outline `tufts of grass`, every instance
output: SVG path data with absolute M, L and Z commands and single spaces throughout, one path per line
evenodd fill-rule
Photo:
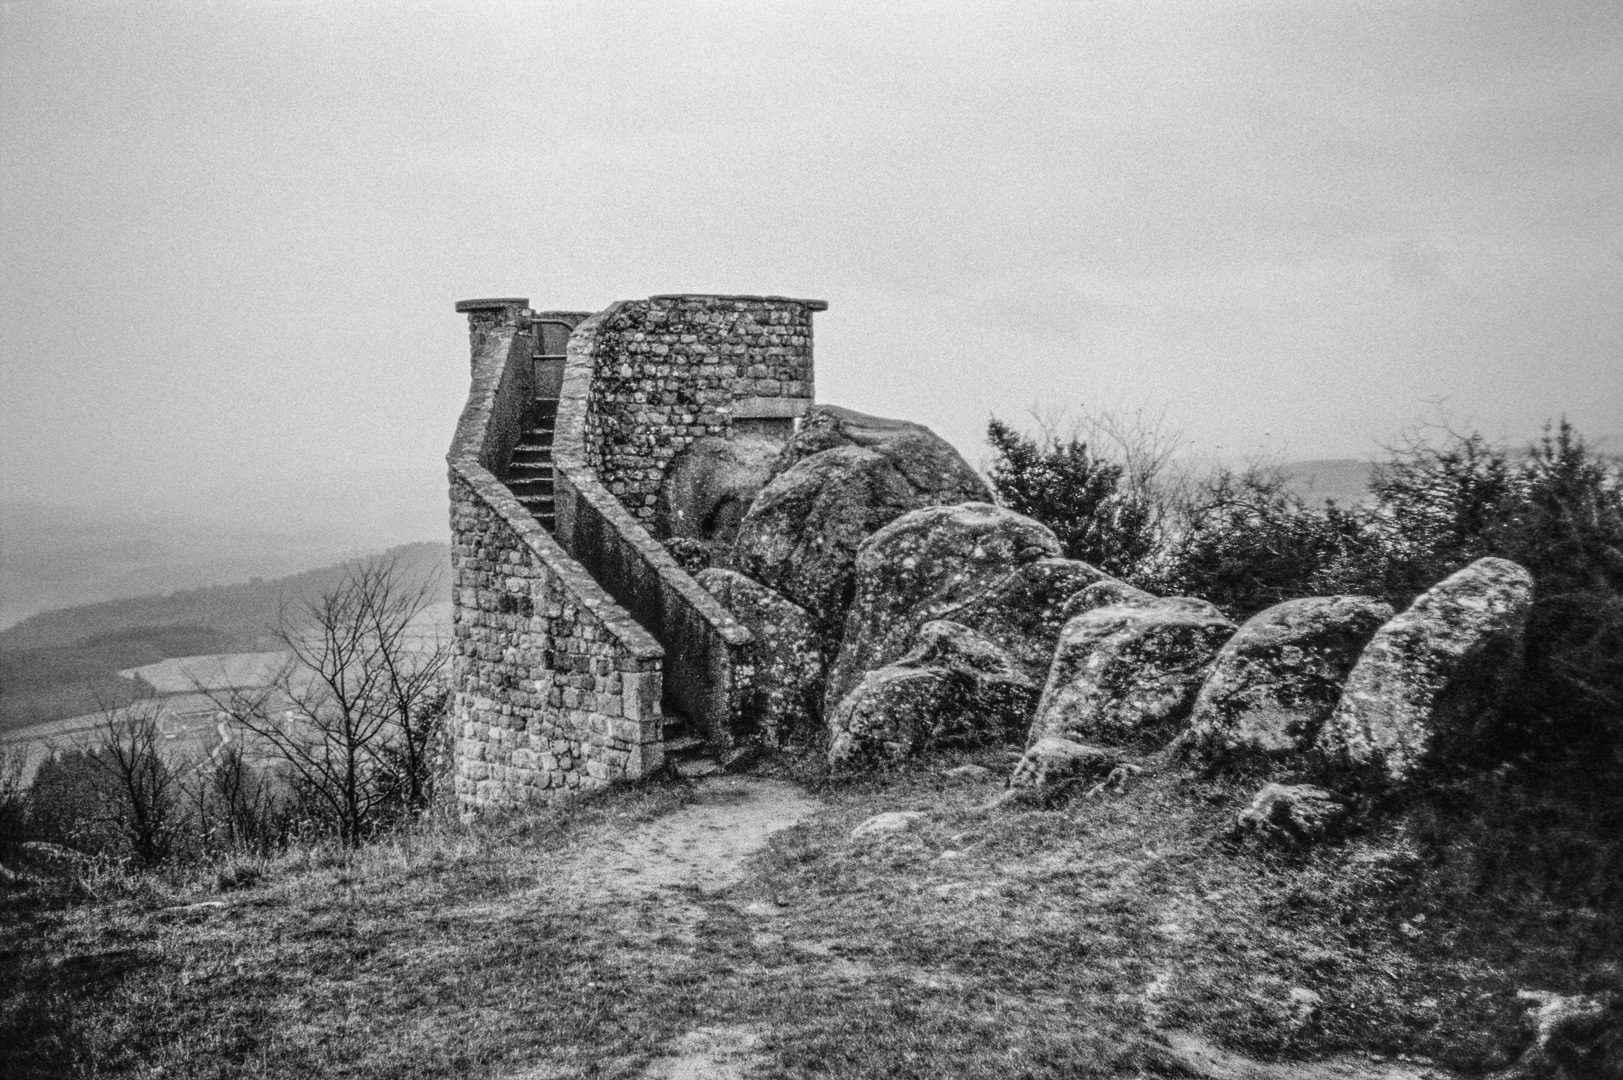
M 1157 1031 L 1185 1028 L 1252 1056 L 1292 1060 L 1357 1048 L 1482 1071 L 1510 1060 L 1522 987 L 1568 991 L 1620 942 L 1614 917 L 1511 889 L 1481 888 L 1480 851 L 1440 849 L 1424 814 L 1370 823 L 1345 841 L 1289 855 L 1234 843 L 1228 826 L 1250 789 L 1160 767 L 1122 796 L 1027 811 L 983 811 L 998 782 L 949 782 L 940 771 L 971 759 L 1007 773 L 1001 753 L 933 757 L 905 771 L 831 782 L 809 760 L 773 759 L 763 770 L 805 779 L 823 800 L 820 813 L 774 836 L 741 883 L 718 895 L 679 888 L 642 896 L 580 886 L 581 868 L 603 866 L 624 832 L 710 795 L 704 786 L 643 784 L 565 809 L 424 822 L 355 851 L 313 844 L 268 860 L 233 860 L 164 877 L 128 875 L 95 897 L 73 885 L 0 892 L 0 1074 L 29 1076 L 636 1077 L 696 1033 L 733 1033 L 746 1067 L 785 1077 L 1125 1077 L 1158 1070 Z M 888 837 L 853 842 L 853 826 L 885 810 L 925 810 L 923 823 Z

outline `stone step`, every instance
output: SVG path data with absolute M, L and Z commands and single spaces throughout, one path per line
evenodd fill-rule
M 554 477 L 549 473 L 538 475 L 510 475 L 506 486 L 518 497 L 552 495 L 554 488 Z
M 704 741 L 696 735 L 667 733 L 664 738 L 664 747 L 667 757 L 673 757 L 687 755 L 704 749 Z
M 697 779 L 724 772 L 722 765 L 710 757 L 694 757 L 696 758 L 674 760 L 673 764 L 678 774 L 687 779 Z

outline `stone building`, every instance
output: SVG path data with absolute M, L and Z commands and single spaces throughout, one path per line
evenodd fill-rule
M 725 485 L 703 482 L 731 458 L 784 444 L 813 400 L 812 315 L 827 304 L 790 298 L 683 294 L 620 302 L 598 313 L 533 311 L 525 298 L 469 300 L 455 305 L 470 318 L 472 385 L 449 455 L 456 652 L 453 667 L 458 797 L 467 806 L 555 800 L 658 769 L 675 737 L 721 751 L 749 733 L 752 720 L 742 708 L 752 675 L 743 655 L 751 634 L 685 571 L 662 542 L 676 536 L 701 545 L 737 522 Z

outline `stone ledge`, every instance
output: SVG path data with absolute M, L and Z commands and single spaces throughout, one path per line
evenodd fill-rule
M 737 399 L 732 402 L 731 411 L 734 419 L 787 419 L 805 416 L 812 403 L 811 397 L 786 397 L 750 397 Z
M 510 308 L 526 309 L 530 306 L 528 298 L 480 298 L 458 301 L 455 305 L 455 311 L 459 313 L 493 310 L 502 310 Z

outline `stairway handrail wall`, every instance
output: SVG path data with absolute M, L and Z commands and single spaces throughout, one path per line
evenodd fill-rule
M 600 328 L 631 302 L 622 300 L 580 323 L 569 338 L 553 446 L 555 474 L 556 535 L 565 548 L 642 624 L 666 644 L 665 690 L 677 706 L 702 725 L 708 742 L 718 747 L 730 746 L 740 722 L 740 708 L 753 674 L 744 652 L 753 639 L 750 631 L 697 583 L 596 476 L 587 442 L 587 424 L 600 350 Z
M 456 651 L 453 661 L 459 799 L 470 805 L 502 804 L 530 797 L 568 797 L 578 789 L 647 774 L 663 761 L 661 701 L 663 648 L 524 507 L 498 477 L 521 436 L 533 395 L 532 336 L 509 323 L 474 334 L 471 387 L 447 459 L 452 498 L 453 586 L 456 590 Z M 543 640 L 546 653 L 560 650 L 559 642 L 544 640 L 565 627 L 603 666 L 588 673 L 557 670 L 523 655 L 541 650 L 495 647 L 474 637 L 491 620 L 510 620 L 519 631 Z M 498 573 L 510 573 L 501 598 L 485 595 L 471 566 L 492 556 L 479 547 L 508 549 L 519 562 Z M 562 733 L 578 766 L 565 780 L 555 748 L 543 751 L 522 744 L 526 728 L 535 724 Z M 459 487 L 498 522 L 498 535 L 471 536 L 459 531 Z M 476 668 L 482 681 L 502 683 L 501 695 L 529 700 L 520 707 L 494 697 L 489 687 L 471 688 L 470 672 Z M 536 704 L 556 690 L 562 705 Z M 511 592 L 516 584 L 525 590 L 523 604 Z
M 583 604 L 602 613 L 604 627 L 634 656 L 660 658 L 665 652 L 659 642 L 636 622 L 510 492 L 500 477 L 522 434 L 531 394 L 531 336 L 510 326 L 494 334 L 475 357 L 472 386 L 447 460 L 452 474 L 461 477 L 549 568 L 571 583 Z

